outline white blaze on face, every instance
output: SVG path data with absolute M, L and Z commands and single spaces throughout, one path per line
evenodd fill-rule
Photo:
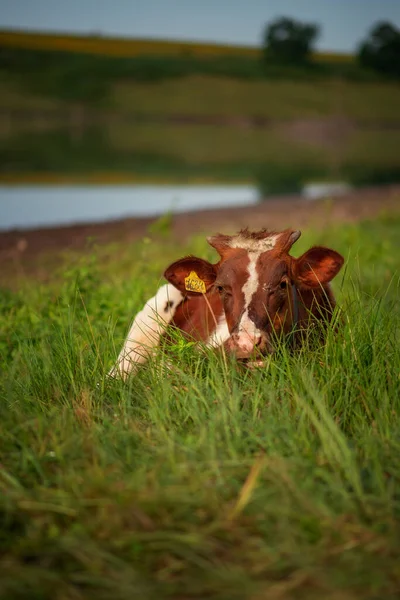
M 249 308 L 253 297 L 259 286 L 259 279 L 257 269 L 257 263 L 260 255 L 274 248 L 279 235 L 279 233 L 260 240 L 238 236 L 232 239 L 230 246 L 233 248 L 238 248 L 246 250 L 248 254 L 249 262 L 247 269 L 248 271 L 248 277 L 242 289 L 244 297 L 244 308 L 241 319 L 238 326 L 236 341 L 238 347 L 245 352 L 251 352 L 260 338 L 262 333 L 250 318 L 249 313 Z

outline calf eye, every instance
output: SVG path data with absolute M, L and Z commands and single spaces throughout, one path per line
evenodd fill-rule
M 283 281 L 281 281 L 279 285 L 280 285 L 280 289 L 282 289 L 282 290 L 287 288 L 287 283 L 284 279 Z
M 218 292 L 218 293 L 222 294 L 224 291 L 224 290 L 223 286 L 219 285 L 217 285 L 216 288 Z

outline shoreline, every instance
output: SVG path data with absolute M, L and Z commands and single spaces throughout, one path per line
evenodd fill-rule
M 384 212 L 391 214 L 400 212 L 400 184 L 381 187 L 373 187 L 354 190 L 339 197 L 322 200 L 308 200 L 298 195 L 274 197 L 266 201 L 253 205 L 173 213 L 170 218 L 171 235 L 183 240 L 194 233 L 213 232 L 221 230 L 232 232 L 247 227 L 251 229 L 298 227 L 326 226 L 333 222 L 352 222 L 376 217 Z M 25 257 L 30 262 L 44 252 L 61 252 L 67 250 L 80 250 L 85 247 L 88 238 L 95 238 L 97 244 L 105 244 L 115 242 L 130 242 L 149 234 L 148 227 L 163 216 L 155 217 L 132 217 L 92 223 L 74 224 L 26 229 L 14 229 L 0 232 L 0 265 L 12 257 L 18 257 L 25 262 Z

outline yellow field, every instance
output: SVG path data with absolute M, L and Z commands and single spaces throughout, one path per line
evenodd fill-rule
M 125 57 L 130 57 L 142 55 L 158 55 L 207 57 L 216 56 L 237 56 L 255 58 L 260 56 L 260 49 L 256 47 L 175 41 L 146 39 L 112 38 L 113 37 L 64 35 L 41 33 L 33 33 L 14 31 L 0 31 L 0 46 L 28 49 L 62 51 Z M 350 62 L 354 59 L 352 55 L 333 53 L 316 53 L 314 59 L 318 61 Z

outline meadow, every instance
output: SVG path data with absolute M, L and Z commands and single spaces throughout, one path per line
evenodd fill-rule
M 398 107 L 400 100 L 400 89 L 397 82 L 389 81 L 345 81 L 339 78 L 320 80 L 315 80 L 312 76 L 299 78 L 285 77 L 276 79 L 265 77 L 260 80 L 251 80 L 229 77 L 193 74 L 183 78 L 162 79 L 158 82 L 121 80 L 116 82 L 111 90 L 109 100 L 112 107 L 127 112 L 161 115 L 179 114 L 188 115 L 219 115 L 235 117 L 264 117 L 272 120 L 340 117 L 375 124 L 390 124 L 398 122 Z
M 173 239 L 167 228 L 155 227 L 137 243 L 99 246 L 91 239 L 85 252 L 60 255 L 58 270 L 44 283 L 29 273 L 17 280 L 17 268 L 0 290 L 0 598 L 53 600 L 159 598 L 272 599 L 395 599 L 400 593 L 400 418 L 399 215 L 381 215 L 377 220 L 306 230 L 293 250 L 298 255 L 315 243 L 333 247 L 346 257 L 346 266 L 335 282 L 338 332 L 330 329 L 324 346 L 316 346 L 310 338 L 303 349 L 293 355 L 282 342 L 264 369 L 247 371 L 222 354 L 197 350 L 178 336 L 169 349 L 177 369 L 165 371 L 166 348 L 136 376 L 125 383 L 107 379 L 106 374 L 117 354 L 132 317 L 161 281 L 160 274 L 169 262 L 189 252 L 215 260 L 203 236 L 193 236 L 187 241 Z
M 400 88 L 398 82 L 362 68 L 354 56 L 315 55 L 307 67 L 284 67 L 261 59 L 261 49 L 150 40 L 125 40 L 0 32 L 0 181 L 26 183 L 59 179 L 73 182 L 82 179 L 103 181 L 120 177 L 120 181 L 169 181 L 254 182 L 264 193 L 297 192 L 310 180 L 343 180 L 356 185 L 398 182 L 400 169 L 398 148 Z
M 75 130 L 72 103 L 38 94 L 24 94 L 23 89 L 3 79 L 0 106 L 3 115 L 16 114 L 0 137 L 0 179 L 7 181 L 45 181 L 48 177 L 73 180 L 84 176 L 101 180 L 118 175 L 122 180 L 179 181 L 255 182 L 267 191 L 296 191 L 310 179 L 346 180 L 354 183 L 372 184 L 398 180 L 400 167 L 398 148 L 400 135 L 398 125 L 399 85 L 390 82 L 286 81 L 248 81 L 196 75 L 184 78 L 153 82 L 119 81 L 112 85 L 106 107 L 83 108 L 81 125 Z M 206 122 L 192 122 L 197 118 Z

